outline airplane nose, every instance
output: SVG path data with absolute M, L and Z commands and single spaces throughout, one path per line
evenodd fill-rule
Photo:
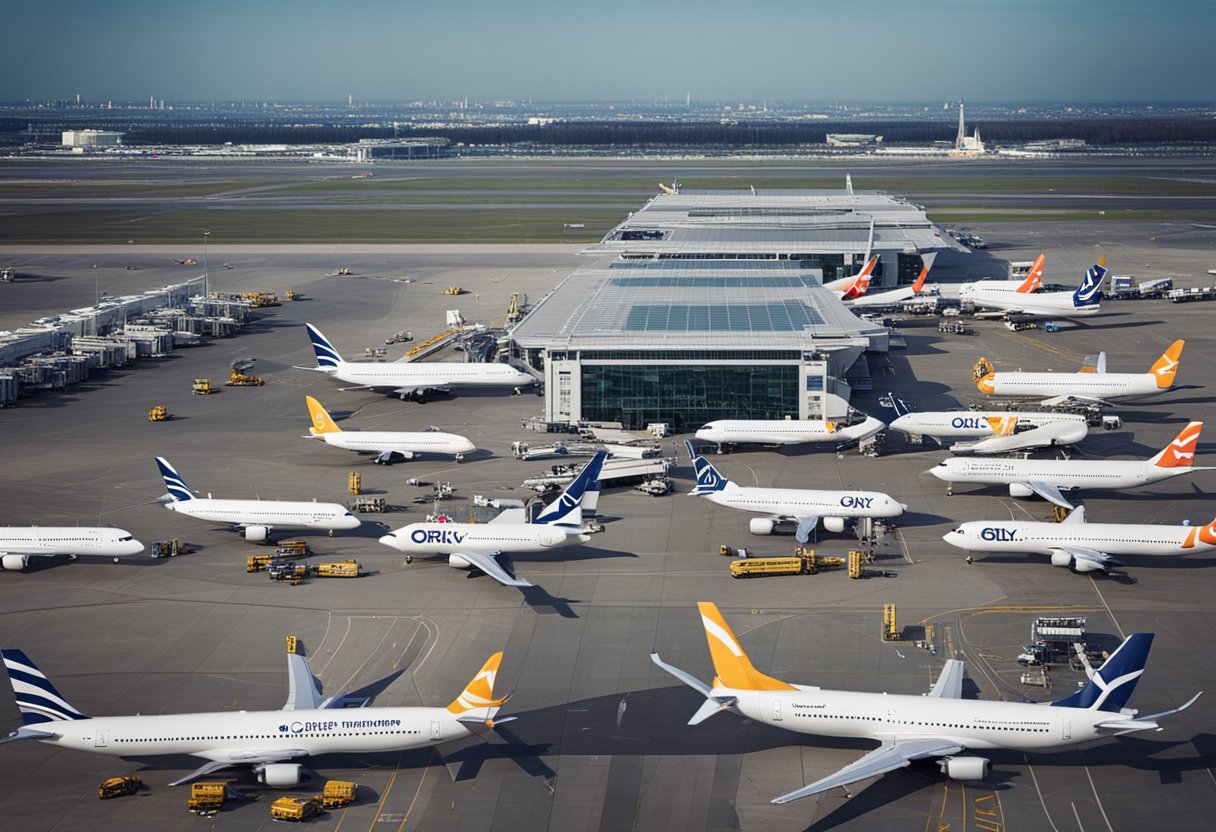
M 953 530 L 942 536 L 943 540 L 952 545 L 961 547 L 962 543 L 962 535 L 960 535 L 958 531 Z
M 390 532 L 381 537 L 378 542 L 395 548 L 397 544 L 397 539 L 394 532 Z
M 466 441 L 461 449 L 461 453 L 468 452 L 472 452 L 477 450 L 473 442 L 469 441 Z

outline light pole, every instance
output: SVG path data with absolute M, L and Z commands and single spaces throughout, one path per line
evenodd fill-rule
M 92 266 L 95 282 L 95 305 L 99 305 L 100 303 L 99 278 L 98 280 L 97 264 L 95 262 Z
M 210 233 L 210 230 L 204 230 L 203 235 L 204 272 L 204 297 L 207 297 L 209 293 L 208 288 L 207 246 L 207 239 Z

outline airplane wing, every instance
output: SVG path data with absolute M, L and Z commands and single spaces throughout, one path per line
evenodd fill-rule
M 958 699 L 962 698 L 962 685 L 965 666 L 963 660 L 949 659 L 945 664 L 928 696 L 932 697 Z
M 805 543 L 809 541 L 810 534 L 815 528 L 819 520 L 819 516 L 814 515 L 797 517 L 798 524 L 795 536 L 800 543 Z
M 526 580 L 516 578 L 508 573 L 497 561 L 494 556 L 486 552 L 478 552 L 461 550 L 453 553 L 463 559 L 503 585 L 518 587 L 529 587 L 534 585 Z
M 773 804 L 782 804 L 838 787 L 843 787 L 855 782 L 877 776 L 909 765 L 912 761 L 929 757 L 949 756 L 961 752 L 964 748 L 952 740 L 925 738 L 887 743 L 834 774 L 772 800 Z
M 299 710 L 313 710 L 321 708 L 323 700 L 319 686 L 304 655 L 297 653 L 287 653 L 289 680 L 289 691 L 287 700 L 282 710 L 286 711 Z
M 988 454 L 1053 446 L 1074 444 L 1085 438 L 1088 433 L 1088 428 L 1083 422 L 1051 424 L 1003 435 L 997 435 L 972 442 L 955 443 L 951 448 L 951 452 Z
M 184 776 L 167 784 L 171 786 L 177 786 L 235 765 L 247 765 L 268 764 L 306 757 L 309 753 L 303 749 L 274 749 L 256 750 L 240 749 L 226 750 L 222 749 L 206 752 L 212 759 L 204 765 Z
M 1064 498 L 1058 486 L 1053 484 L 1040 481 L 1031 481 L 1023 483 L 1036 494 L 1052 503 L 1068 510 L 1072 510 L 1074 506 Z
M 1074 394 L 1067 395 L 1057 396 L 1040 401 L 1039 404 L 1045 407 L 1051 407 L 1063 404 L 1072 403 L 1090 404 L 1100 406 L 1111 406 L 1107 400 L 1097 397 Z
M 1051 549 L 1052 554 L 1060 553 L 1070 556 L 1074 563 L 1074 568 L 1079 572 L 1086 572 L 1098 570 L 1109 571 L 1111 567 L 1120 565 L 1119 561 L 1110 555 L 1091 548 L 1071 545 L 1069 546 L 1055 547 Z

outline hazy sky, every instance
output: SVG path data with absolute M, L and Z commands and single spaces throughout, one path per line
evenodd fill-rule
M 687 91 L 701 100 L 900 101 L 1213 101 L 1216 97 L 1212 34 L 1216 31 L 1216 0 L 725 0 L 605 0 L 589 5 L 573 0 L 198 0 L 0 1 L 5 31 L 0 101 L 29 99 L 148 100 L 250 99 L 407 101 L 436 98 L 572 100 L 682 99 Z

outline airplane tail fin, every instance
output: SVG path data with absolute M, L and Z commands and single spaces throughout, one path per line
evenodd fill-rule
M 1104 257 L 1098 263 L 1088 269 L 1081 283 L 1073 294 L 1073 304 L 1075 308 L 1081 308 L 1099 305 L 1102 299 L 1101 287 L 1107 273 L 1107 269 L 1102 264 Z
M 761 673 L 752 665 L 729 626 L 715 604 L 711 602 L 699 602 L 698 606 L 716 674 L 715 684 L 738 690 L 794 690 L 791 685 Z
M 986 417 L 986 420 L 993 432 L 993 436 L 1000 437 L 1015 435 L 1018 422 L 1018 417 L 1014 416 L 994 417 Z
M 577 476 L 566 488 L 557 499 L 545 507 L 541 514 L 536 517 L 533 523 L 577 526 L 581 526 L 583 521 L 582 514 L 583 499 L 591 484 L 597 482 L 607 455 L 605 451 L 599 451 L 584 467 Z
M 686 446 L 696 473 L 696 485 L 690 494 L 695 495 L 703 495 L 719 491 L 727 490 L 732 484 L 726 477 L 718 472 L 709 461 L 698 455 L 691 441 L 686 440 Z
M 165 458 L 157 457 L 156 461 L 168 493 L 169 498 L 174 502 L 179 502 L 194 499 L 193 494 L 182 478 Z
M 1153 633 L 1134 633 L 1124 641 L 1094 674 L 1087 684 L 1080 690 L 1066 698 L 1053 702 L 1054 706 L 1085 708 L 1118 713 L 1123 709 L 1133 693 L 1146 664 L 1153 637 Z
M 878 256 L 873 256 L 869 260 L 863 267 L 861 271 L 855 276 L 851 285 L 845 292 L 841 300 L 850 300 L 858 298 L 866 294 L 869 288 L 873 272 L 878 260 Z
M 1193 467 L 1197 444 L 1203 428 L 1203 422 L 1191 422 L 1164 448 L 1157 454 L 1149 460 L 1150 464 L 1160 467 L 1168 468 Z
M 933 264 L 936 255 L 933 253 L 922 255 L 922 268 L 916 280 L 911 287 L 913 294 L 918 294 L 922 291 L 924 283 Z
M 492 655 L 456 698 L 445 708 L 451 713 L 459 717 L 474 711 L 487 713 L 486 719 L 492 719 L 494 712 L 508 700 L 507 696 L 495 699 L 493 693 L 496 676 L 504 653 L 500 651 Z
M 49 722 L 89 718 L 69 704 L 40 670 L 21 650 L 15 649 L 0 650 L 24 724 L 33 725 Z
M 1024 281 L 1015 291 L 1019 293 L 1032 293 L 1037 291 L 1041 286 L 1042 274 L 1045 261 L 1045 254 L 1041 253 L 1035 260 Z
M 1185 342 L 1184 340 L 1180 339 L 1172 343 L 1150 368 L 1149 372 L 1154 375 L 1159 389 L 1169 389 L 1173 384 L 1175 376 L 1180 364 L 1180 358 Z
M 332 419 L 322 405 L 312 396 L 306 395 L 306 403 L 311 416 L 312 424 L 309 429 L 313 437 L 328 433 L 338 433 L 342 431 Z
M 342 358 L 336 349 L 320 331 L 309 323 L 305 323 L 316 358 L 318 366 L 323 369 L 335 368 L 344 363 Z
M 979 390 L 984 393 L 989 394 L 993 393 L 994 389 L 993 379 L 995 375 L 995 371 L 990 361 L 982 356 L 976 363 L 973 368 L 973 378 Z

